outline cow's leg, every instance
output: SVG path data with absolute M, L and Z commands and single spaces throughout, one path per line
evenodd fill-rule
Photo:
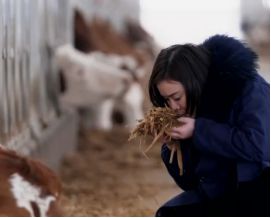
M 100 105 L 96 105 L 95 110 L 95 122 L 94 126 L 98 129 L 109 130 L 112 128 L 112 120 L 111 118 L 114 104 L 114 100 L 112 99 L 108 99 L 98 104 Z
M 124 104 L 122 110 L 123 111 L 128 128 L 134 128 L 137 122 L 135 120 L 142 119 L 144 115 L 143 112 L 143 102 L 144 98 L 142 89 L 139 83 L 133 83 L 127 92 L 124 96 L 123 101 Z

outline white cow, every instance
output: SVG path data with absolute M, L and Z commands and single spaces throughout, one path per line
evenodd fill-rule
M 143 92 L 140 85 L 135 79 L 143 75 L 141 71 L 136 69 L 136 61 L 131 57 L 127 56 L 123 57 L 116 55 L 109 55 L 99 52 L 94 52 L 87 54 L 85 54 L 75 49 L 70 45 L 65 45 L 60 47 L 56 51 L 56 62 L 58 67 L 63 72 L 67 87 L 66 91 L 63 95 L 61 101 L 65 104 L 71 105 L 80 108 L 90 109 L 88 124 L 92 127 L 102 129 L 108 129 L 112 128 L 112 121 L 111 117 L 115 102 L 122 102 L 122 111 L 128 126 L 132 128 L 135 124 L 137 119 L 143 118 L 143 110 L 142 106 L 143 102 Z

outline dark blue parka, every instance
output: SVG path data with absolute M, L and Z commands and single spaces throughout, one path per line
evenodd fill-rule
M 269 84 L 262 77 L 257 74 L 257 56 L 241 42 L 233 38 L 221 35 L 216 35 L 205 41 L 202 45 L 210 51 L 211 57 L 211 64 L 208 77 L 197 112 L 194 134 L 191 139 L 180 141 L 181 148 L 183 155 L 183 160 L 184 174 L 180 177 L 176 157 L 172 164 L 168 164 L 170 152 L 166 145 L 162 145 L 162 157 L 169 172 L 180 187 L 184 190 L 195 190 L 199 191 L 211 199 L 218 197 L 236 188 L 239 182 L 248 181 L 252 180 L 258 176 L 264 168 L 269 167 L 270 147 L 269 141 L 270 139 L 270 119 Z

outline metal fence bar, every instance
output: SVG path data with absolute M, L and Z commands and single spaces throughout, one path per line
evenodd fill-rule
M 0 53 L 1 51 L 0 65 L 0 143 L 5 144 L 11 141 L 15 141 L 19 143 L 17 139 L 30 130 L 38 137 L 44 129 L 60 115 L 58 99 L 59 95 L 58 79 L 53 61 L 53 53 L 55 48 L 61 44 L 72 43 L 72 5 L 70 0 L 0 0 Z

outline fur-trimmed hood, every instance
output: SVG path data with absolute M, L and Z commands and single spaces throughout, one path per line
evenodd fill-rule
M 210 51 L 211 59 L 210 74 L 215 74 L 222 77 L 236 80 L 237 79 L 244 80 L 255 76 L 255 74 L 257 71 L 257 60 L 258 58 L 255 52 L 253 51 L 243 43 L 231 37 L 224 35 L 215 35 L 206 40 L 202 45 Z
M 256 77 L 257 75 L 257 55 L 242 42 L 226 35 L 215 35 L 206 40 L 202 45 L 204 47 L 210 51 L 210 65 L 209 72 L 205 87 L 203 91 L 200 105 L 198 109 L 198 116 L 201 116 L 214 119 L 218 121 L 222 121 L 225 120 L 234 101 L 240 94 L 246 82 Z

